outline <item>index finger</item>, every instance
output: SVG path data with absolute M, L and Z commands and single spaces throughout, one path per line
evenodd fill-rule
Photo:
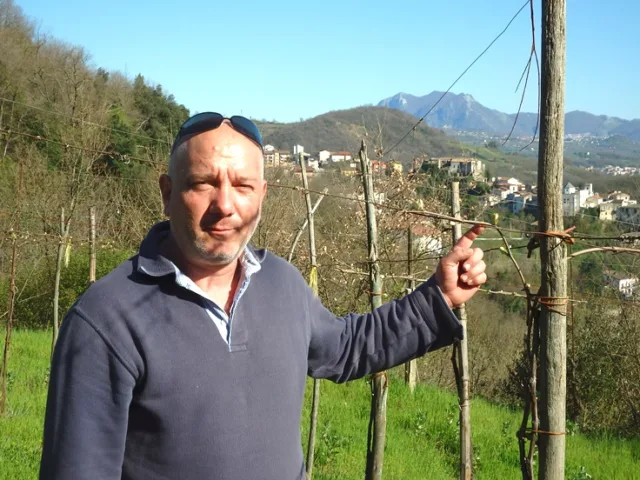
M 464 249 L 468 249 L 472 246 L 473 242 L 485 229 L 485 227 L 481 225 L 475 225 L 465 233 L 460 239 L 457 243 L 456 246 Z

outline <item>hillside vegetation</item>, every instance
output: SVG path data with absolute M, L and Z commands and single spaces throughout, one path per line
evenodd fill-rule
M 371 146 L 382 147 L 385 152 L 408 132 L 412 132 L 401 144 L 389 154 L 387 160 L 395 159 L 409 166 L 413 158 L 423 156 L 432 156 L 459 155 L 462 151 L 461 146 L 439 130 L 422 124 L 412 131 L 417 119 L 410 115 L 391 108 L 381 107 L 359 107 L 350 109 L 329 112 L 310 119 L 286 124 L 269 122 L 260 124 L 266 142 L 285 150 L 291 150 L 295 144 L 303 145 L 308 152 L 316 152 L 320 150 L 340 151 L 345 150 L 354 154 L 359 150 L 361 139 L 366 138 Z

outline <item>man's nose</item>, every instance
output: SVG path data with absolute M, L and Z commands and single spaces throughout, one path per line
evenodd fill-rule
M 227 185 L 222 185 L 216 189 L 210 204 L 210 209 L 216 213 L 222 216 L 229 216 L 233 214 L 232 188 Z

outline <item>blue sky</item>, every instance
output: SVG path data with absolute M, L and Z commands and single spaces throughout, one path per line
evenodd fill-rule
M 402 91 L 417 95 L 445 89 L 504 27 L 524 1 L 520 0 L 453 0 L 446 2 L 418 0 L 374 0 L 274 1 L 158 0 L 111 0 L 107 2 L 80 0 L 16 0 L 26 15 L 36 22 L 41 32 L 85 48 L 95 66 L 125 72 L 132 78 L 139 72 L 151 83 L 160 84 L 193 112 L 211 110 L 229 115 L 241 113 L 254 118 L 294 122 L 332 110 L 371 104 Z M 567 111 L 576 109 L 626 118 L 640 118 L 640 96 L 634 87 L 640 83 L 640 37 L 638 30 L 640 3 L 627 0 L 567 0 Z M 528 57 L 531 35 L 528 6 L 489 52 L 476 64 L 452 91 L 470 93 L 483 105 L 510 113 L 517 111 L 520 95 L 514 91 Z M 533 78 L 522 110 L 535 112 L 537 95 Z M 540 0 L 534 3 L 539 37 Z

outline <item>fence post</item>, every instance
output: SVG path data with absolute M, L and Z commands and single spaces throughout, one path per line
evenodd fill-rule
M 545 480 L 564 479 L 565 465 L 566 388 L 566 304 L 567 282 L 566 248 L 561 238 L 545 235 L 540 237 L 541 285 L 538 300 L 541 305 L 540 320 L 540 360 L 541 364 L 539 449 L 540 457 L 539 478 Z M 540 226 L 541 232 L 560 232 L 564 231 L 562 194 L 563 170 L 564 109 L 566 37 L 566 0 L 542 0 L 542 60 L 540 132 L 538 171 Z
M 310 259 L 311 264 L 310 285 L 315 295 L 318 296 L 318 289 L 317 266 L 315 241 L 314 218 L 314 207 L 312 206 L 306 170 L 306 163 L 302 151 L 299 155 L 304 193 L 307 211 Z M 306 478 L 310 480 L 312 475 L 314 460 L 315 441 L 316 435 L 319 403 L 320 389 L 320 381 L 317 379 L 313 379 L 313 392 L 307 455 Z
M 458 391 L 460 412 L 460 480 L 468 480 L 472 479 L 472 452 L 470 406 L 470 381 L 468 360 L 467 327 L 467 321 L 466 306 L 462 304 L 453 310 L 462 325 L 463 336 L 462 340 L 455 342 L 452 358 Z M 452 181 L 452 217 L 461 218 L 460 209 L 460 202 L 459 181 Z M 454 246 L 462 236 L 461 223 L 454 222 L 452 228 L 452 237 Z
M 407 230 L 407 241 L 408 245 L 407 250 L 407 274 L 408 278 L 407 283 L 407 288 L 408 292 L 412 292 L 415 288 L 415 280 L 410 277 L 412 277 L 413 249 L 413 239 L 411 227 L 409 223 Z M 417 381 L 417 359 L 413 359 L 406 363 L 405 364 L 405 382 L 409 387 L 412 395 L 414 392 Z
M 386 410 L 388 387 L 388 377 L 387 372 L 380 372 L 372 376 L 372 402 L 369 429 L 366 475 L 367 480 L 381 480 L 382 474 L 386 429 Z M 359 153 L 366 206 L 367 230 L 369 251 L 368 255 L 371 291 L 369 293 L 372 310 L 378 308 L 382 303 L 382 281 L 378 259 L 377 227 L 374 204 L 375 198 L 370 163 L 367 153 L 366 144 L 363 139 Z
M 90 209 L 90 254 L 89 277 L 89 284 L 95 283 L 96 279 L 96 215 L 95 208 L 93 205 Z

